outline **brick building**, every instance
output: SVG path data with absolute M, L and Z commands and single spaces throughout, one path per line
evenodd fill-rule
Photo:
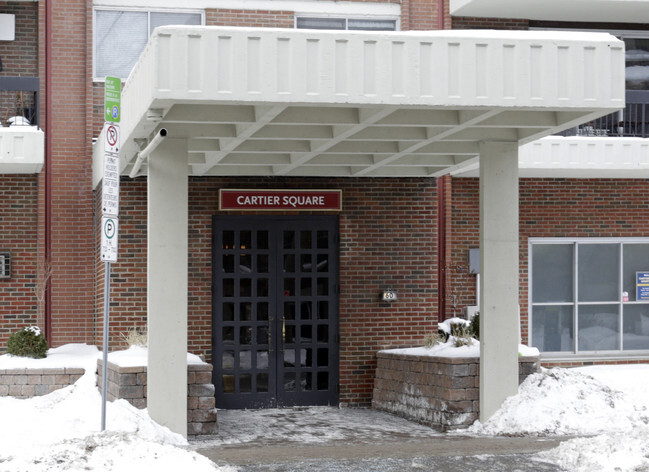
M 548 364 L 644 360 L 649 352 L 649 317 L 623 262 L 618 277 L 584 282 L 584 288 L 622 283 L 616 300 L 553 298 L 560 285 L 547 282 L 561 276 L 579 288 L 582 265 L 595 274 L 607 268 L 582 257 L 579 249 L 600 248 L 612 255 L 602 264 L 635 260 L 633 273 L 644 271 L 647 205 L 642 196 L 647 168 L 646 122 L 625 111 L 624 135 L 638 138 L 543 137 L 581 127 L 579 133 L 618 133 L 619 120 L 591 122 L 624 106 L 619 94 L 624 60 L 602 50 L 623 50 L 612 36 L 571 37 L 564 30 L 611 31 L 641 52 L 647 52 L 637 14 L 615 19 L 615 24 L 577 22 L 577 18 L 538 19 L 534 11 L 506 19 L 506 9 L 482 14 L 482 3 L 421 0 L 342 2 L 317 1 L 187 2 L 177 9 L 149 2 L 67 0 L 63 2 L 0 2 L 0 11 L 12 24 L 14 39 L 0 39 L 0 117 L 25 116 L 40 128 L 3 127 L 0 166 L 0 259 L 5 277 L 0 280 L 0 351 L 13 331 L 25 325 L 41 325 L 53 346 L 72 342 L 101 344 L 105 269 L 100 253 L 105 76 L 123 78 L 120 163 L 119 258 L 111 267 L 111 347 L 124 347 L 122 335 L 132 329 L 161 330 L 156 312 L 168 327 L 150 349 L 170 352 L 160 376 L 174 378 L 173 356 L 182 347 L 214 363 L 218 407 L 251 407 L 305 404 L 369 405 L 378 349 L 419 345 L 440 321 L 480 304 L 477 275 L 470 272 L 468 251 L 480 248 L 478 155 L 518 153 L 520 177 L 520 199 L 516 257 L 506 275 L 486 276 L 498 260 L 482 262 L 483 293 L 498 293 L 491 280 L 519 278 L 514 300 L 509 295 L 503 323 L 518 330 L 512 307 L 519 304 L 522 341 L 540 347 Z M 342 196 L 341 206 L 269 208 L 223 205 L 223 191 L 230 191 L 236 204 L 247 196 L 292 198 Z M 138 164 L 138 156 L 162 127 L 169 133 L 158 149 Z M 555 159 L 557 150 L 576 153 L 580 145 L 589 150 L 581 161 Z M 576 263 L 557 274 L 542 261 L 566 260 L 568 252 Z M 536 80 L 546 67 L 556 71 L 550 88 Z M 513 142 L 503 153 L 482 143 Z M 588 71 L 599 71 L 593 91 L 585 79 Z M 547 281 L 534 291 L 550 298 L 529 297 L 535 280 Z M 168 382 L 150 369 L 150 385 Z M 552 50 L 555 37 L 563 42 L 556 55 L 541 52 Z M 387 289 L 398 295 L 395 302 L 380 299 Z M 155 26 L 186 25 L 159 30 L 144 49 Z M 171 169 L 188 177 L 179 181 L 164 174 Z M 606 348 L 583 349 L 582 338 Z M 183 342 L 164 337 L 177 328 Z M 487 28 L 503 31 L 476 33 L 459 30 Z M 639 89 L 633 98 L 646 111 Z M 164 163 L 159 177 L 154 176 L 156 162 Z M 437 36 L 421 32 L 456 29 Z M 612 346 L 603 329 L 620 341 Z M 571 69 L 582 61 L 591 69 Z M 600 165 L 588 156 L 603 155 Z M 564 85 L 573 76 L 575 88 Z

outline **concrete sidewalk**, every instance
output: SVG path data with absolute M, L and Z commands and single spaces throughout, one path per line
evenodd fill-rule
M 193 441 L 191 447 L 220 465 L 233 464 L 242 472 L 339 471 L 351 472 L 456 471 L 483 471 L 532 472 L 561 471 L 560 467 L 533 459 L 534 453 L 557 447 L 562 440 L 557 438 L 509 437 L 479 437 L 460 434 L 441 434 L 427 427 L 378 411 L 367 409 L 310 408 L 245 411 L 238 410 L 219 411 L 219 434 L 209 439 Z

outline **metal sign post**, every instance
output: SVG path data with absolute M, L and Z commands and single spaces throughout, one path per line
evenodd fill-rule
M 109 346 L 111 267 L 111 262 L 117 262 L 119 216 L 119 186 L 120 182 L 119 167 L 119 149 L 120 143 L 118 122 L 121 116 L 121 79 L 113 77 L 106 77 L 105 93 L 104 160 L 102 190 L 101 259 L 105 264 L 104 318 L 103 329 L 102 397 L 101 420 L 101 432 L 106 429 L 106 412 L 108 376 L 107 370 Z

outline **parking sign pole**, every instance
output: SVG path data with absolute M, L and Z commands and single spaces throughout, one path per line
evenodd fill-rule
M 105 266 L 105 282 L 104 305 L 103 343 L 102 381 L 102 399 L 101 422 L 101 431 L 103 432 L 106 427 L 106 413 L 107 391 L 107 386 L 108 382 L 107 375 L 108 351 L 109 316 L 110 304 L 110 279 L 111 263 L 106 261 Z

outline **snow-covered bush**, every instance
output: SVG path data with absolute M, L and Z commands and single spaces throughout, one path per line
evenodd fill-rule
M 38 358 L 45 358 L 48 347 L 46 340 L 37 326 L 28 326 L 12 334 L 8 339 L 7 350 L 8 353 L 16 356 Z

